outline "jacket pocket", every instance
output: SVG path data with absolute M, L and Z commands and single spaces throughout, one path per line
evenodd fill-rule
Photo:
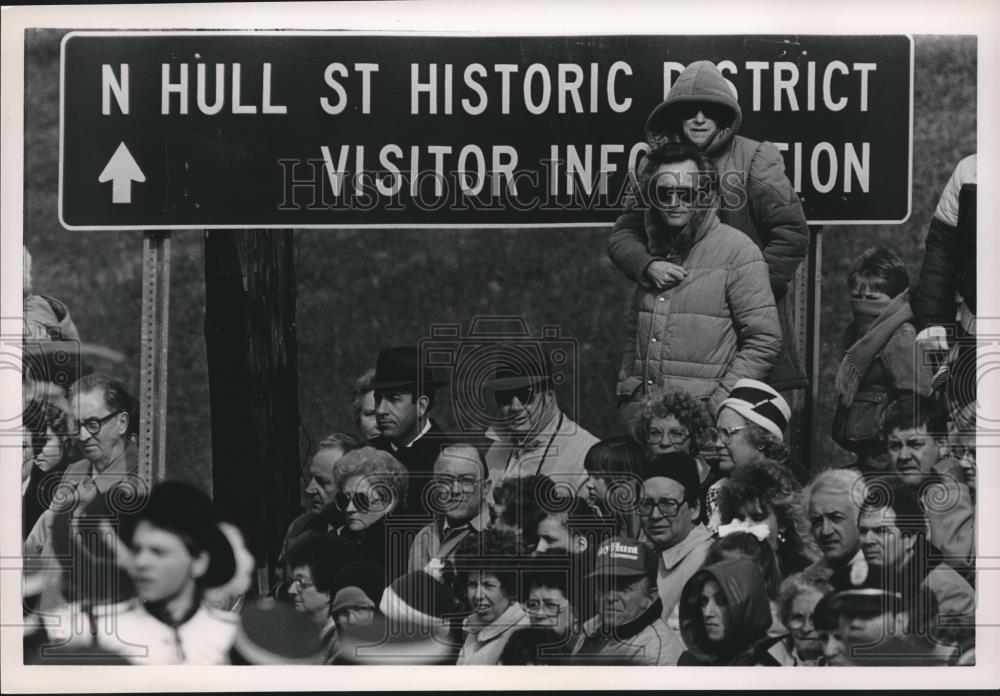
M 888 390 L 870 388 L 856 393 L 852 404 L 848 407 L 838 406 L 834 418 L 832 432 L 833 438 L 837 443 L 851 450 L 850 445 L 856 445 L 879 439 L 882 425 L 889 402 Z

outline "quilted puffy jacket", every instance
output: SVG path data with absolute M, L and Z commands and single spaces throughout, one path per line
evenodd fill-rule
M 765 379 L 780 352 L 782 333 L 765 263 L 760 251 L 746 235 L 724 224 L 711 211 L 700 220 L 691 249 L 681 263 L 689 272 L 683 281 L 669 290 L 661 291 L 637 285 L 626 328 L 626 338 L 617 392 L 620 405 L 640 400 L 652 390 L 669 384 L 671 388 L 682 388 L 698 398 L 706 399 L 713 413 L 739 378 Z M 654 211 L 645 211 L 645 223 L 651 246 L 662 224 Z
M 779 390 L 806 387 L 805 371 L 792 338 L 791 308 L 782 303 L 789 283 L 808 250 L 809 230 L 801 203 L 785 173 L 783 157 L 774 145 L 736 135 L 742 123 L 742 112 L 734 94 L 717 68 L 708 61 L 699 61 L 690 65 L 677 79 L 664 102 L 651 112 L 646 125 L 646 138 L 653 147 L 669 140 L 685 141 L 681 132 L 682 118 L 677 112 L 690 102 L 718 104 L 731 111 L 734 119 L 703 147 L 703 152 L 713 160 L 720 178 L 720 221 L 746 234 L 761 250 L 767 265 L 772 292 L 779 303 L 779 316 L 787 339 L 772 373 L 761 378 Z M 644 271 L 657 257 L 648 250 L 643 233 L 643 213 L 632 200 L 616 222 L 608 244 L 608 252 L 613 263 L 633 281 L 645 282 Z

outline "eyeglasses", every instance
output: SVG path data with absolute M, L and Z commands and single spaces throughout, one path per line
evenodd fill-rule
M 338 510 L 342 511 L 346 511 L 352 502 L 358 512 L 363 513 L 370 511 L 376 505 L 381 501 L 374 499 L 366 494 L 361 492 L 356 492 L 352 494 L 338 493 L 334 494 L 334 503 Z
M 86 419 L 80 422 L 80 426 L 86 429 L 91 435 L 98 435 L 103 427 L 103 425 L 122 412 L 120 409 L 101 418 L 93 417 Z
M 811 628 L 813 626 L 811 616 L 805 616 L 798 615 L 790 617 L 787 624 L 787 628 L 794 630 L 799 630 L 808 624 Z
M 301 590 L 306 589 L 315 585 L 315 583 L 300 576 L 294 576 L 289 583 L 289 588 L 297 585 Z
M 646 442 L 649 444 L 658 444 L 663 441 L 664 435 L 672 445 L 681 445 L 689 439 L 690 435 L 686 430 L 679 428 L 674 428 L 664 431 L 658 428 L 650 428 L 646 434 Z
M 465 492 L 470 492 L 474 490 L 479 482 L 478 478 L 474 476 L 461 476 L 457 477 L 442 475 L 435 475 L 432 480 L 434 485 L 451 490 L 457 482 L 460 489 Z
M 557 617 L 563 612 L 565 606 L 550 600 L 530 600 L 524 604 L 525 610 L 530 613 L 538 615 L 544 615 L 550 617 Z
M 706 437 L 710 443 L 720 439 L 724 443 L 729 443 L 737 432 L 747 428 L 747 425 L 730 428 L 709 428 L 706 432 Z
M 498 390 L 494 392 L 494 397 L 498 406 L 510 406 L 515 396 L 522 405 L 530 403 L 534 397 L 535 391 L 534 387 L 529 386 L 520 388 L 508 390 Z
M 638 511 L 640 515 L 646 517 L 651 515 L 654 507 L 658 510 L 663 517 L 670 518 L 676 516 L 681 506 L 685 502 L 667 498 L 655 499 L 646 497 L 639 500 L 638 505 Z

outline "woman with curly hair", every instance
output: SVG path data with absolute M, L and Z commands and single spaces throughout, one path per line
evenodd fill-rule
M 387 545 L 385 519 L 405 503 L 409 477 L 406 468 L 389 453 L 366 446 L 347 453 L 334 464 L 332 475 L 335 493 L 333 497 L 334 504 L 344 517 L 344 524 L 336 529 L 337 535 L 357 544 L 363 558 L 373 562 L 386 571 L 389 580 L 405 571 L 407 559 L 386 559 L 386 551 L 401 544 Z
M 767 462 L 744 465 L 738 468 L 724 482 L 719 492 L 720 535 L 735 531 L 745 531 L 767 540 L 776 553 L 783 578 L 803 570 L 820 557 L 810 532 L 809 522 L 804 509 L 801 488 L 789 469 L 781 464 Z
M 524 558 L 523 547 L 512 532 L 487 529 L 480 535 L 469 535 L 461 543 L 455 552 L 456 593 L 465 597 L 471 610 L 462 627 L 467 635 L 456 664 L 463 665 L 494 665 L 499 663 L 503 649 L 514 632 L 531 624 L 529 618 L 518 601 L 518 558 Z
M 659 454 L 678 451 L 691 454 L 697 462 L 701 492 L 700 497 L 704 502 L 707 490 L 720 478 L 719 461 L 715 450 L 711 419 L 702 402 L 683 389 L 666 389 L 652 394 L 641 403 L 634 433 L 636 440 L 644 445 L 647 456 L 653 457 Z M 712 454 L 710 460 L 703 455 L 706 450 Z M 708 520 L 708 513 L 703 516 Z

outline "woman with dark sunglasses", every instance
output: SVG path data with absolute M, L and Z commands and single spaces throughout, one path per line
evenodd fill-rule
M 406 499 L 409 475 L 405 467 L 389 453 L 370 447 L 365 447 L 347 453 L 334 465 L 333 478 L 336 491 L 333 498 L 334 505 L 343 514 L 344 524 L 336 530 L 337 535 L 358 545 L 362 557 L 375 563 L 386 572 L 387 578 L 391 579 L 406 572 L 406 559 L 386 559 L 386 549 L 398 547 L 408 551 L 408 544 L 387 544 L 385 522 L 387 517 L 399 508 Z

